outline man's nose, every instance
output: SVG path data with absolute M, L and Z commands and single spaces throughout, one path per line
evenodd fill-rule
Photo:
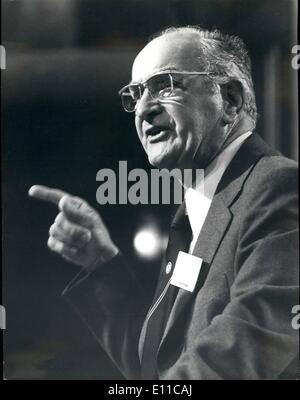
M 152 98 L 147 88 L 146 88 L 143 93 L 140 100 L 137 103 L 135 112 L 137 117 L 141 119 L 146 120 L 149 122 L 158 114 L 162 111 L 162 106 L 158 100 Z

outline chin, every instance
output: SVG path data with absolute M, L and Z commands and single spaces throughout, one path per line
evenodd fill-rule
M 163 168 L 171 169 L 176 168 L 174 160 L 174 157 L 169 156 L 165 155 L 164 156 L 160 155 L 148 155 L 148 160 L 151 165 L 155 167 L 160 169 Z
M 173 140 L 173 138 L 168 138 L 168 140 L 164 140 L 154 143 L 146 142 L 144 148 L 147 154 L 149 163 L 153 166 L 157 168 L 163 168 L 172 169 L 176 168 L 182 152 L 183 151 L 181 143 L 177 140 Z

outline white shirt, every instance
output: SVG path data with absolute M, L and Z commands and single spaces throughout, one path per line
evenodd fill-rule
M 188 188 L 185 193 L 186 208 L 193 235 L 189 250 L 189 254 L 193 252 L 194 247 L 207 215 L 214 195 L 217 187 L 227 167 L 242 144 L 252 133 L 252 131 L 248 131 L 237 138 L 224 149 L 209 165 L 204 172 L 204 177 L 197 182 L 195 188 Z

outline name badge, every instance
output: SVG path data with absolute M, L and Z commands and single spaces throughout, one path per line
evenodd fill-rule
M 179 252 L 171 279 L 170 284 L 186 290 L 192 292 L 194 290 L 198 277 L 201 267 L 203 260 L 200 258 L 184 252 L 180 251 Z

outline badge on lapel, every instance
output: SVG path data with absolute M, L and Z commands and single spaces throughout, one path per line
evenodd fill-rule
M 184 252 L 183 251 L 179 251 L 172 277 L 171 278 L 170 284 L 191 292 L 193 292 L 195 288 L 201 267 L 203 260 L 200 258 Z

